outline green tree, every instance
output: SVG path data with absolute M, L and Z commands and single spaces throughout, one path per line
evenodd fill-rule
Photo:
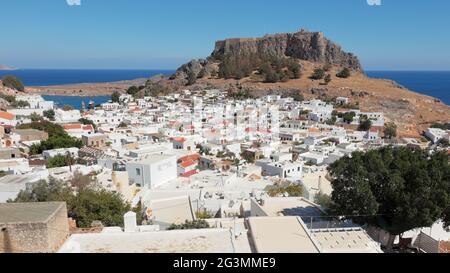
M 280 81 L 279 73 L 278 75 L 274 70 L 271 70 L 265 74 L 265 79 L 264 81 L 268 83 L 275 83 L 279 81 Z
M 120 98 L 121 94 L 119 92 L 115 91 L 114 91 L 111 96 L 111 98 L 112 102 L 117 103 L 121 102 L 120 101 Z
M 48 159 L 46 165 L 47 168 L 55 168 L 60 167 L 69 166 L 73 159 L 69 156 L 65 155 L 57 155 L 53 157 Z
M 356 115 L 355 112 L 346 112 L 348 113 L 344 113 L 343 116 L 343 121 L 349 124 L 352 123 Z
M 390 123 L 386 123 L 384 127 L 384 137 L 390 139 L 395 138 L 397 135 L 397 125 L 394 123 L 392 122 L 388 122 Z
M 21 80 L 18 78 L 14 76 L 7 75 L 2 78 L 3 85 L 6 87 L 17 90 L 18 91 L 24 91 L 25 89 L 25 88 Z
M 351 76 L 351 72 L 349 68 L 343 68 L 336 76 L 340 78 L 349 78 Z
M 7 94 L 0 93 L 0 98 L 1 98 L 7 101 L 8 103 L 13 104 L 14 104 L 16 100 L 15 96 L 11 95 L 7 95 Z
M 30 106 L 29 102 L 26 101 L 18 100 L 19 101 L 15 101 L 12 103 L 11 104 L 12 107 L 23 108 L 25 108 Z
M 23 190 L 19 192 L 15 200 L 9 200 L 9 202 L 23 203 L 32 202 L 43 202 L 64 201 L 68 203 L 70 202 L 73 195 L 72 189 L 65 183 L 52 177 L 50 177 L 48 181 L 44 180 L 41 180 L 35 183 L 33 183 L 30 189 Z
M 44 117 L 48 118 L 50 121 L 54 121 L 55 119 L 55 111 L 52 109 L 48 110 L 43 112 Z
M 95 129 L 97 128 L 95 122 L 91 120 L 85 118 L 81 118 L 80 120 L 79 118 L 79 122 L 84 125 L 93 125 L 91 126 Z
M 71 137 L 67 133 L 61 126 L 48 121 L 40 120 L 41 121 L 24 124 L 17 126 L 17 129 L 34 129 L 44 131 L 48 133 L 49 137 L 47 140 L 43 141 L 39 144 L 33 144 L 30 148 L 30 154 L 39 154 L 46 150 L 56 149 L 61 148 L 69 148 L 73 147 L 80 148 L 84 146 L 81 140 Z
M 64 128 L 57 124 L 47 121 L 45 121 L 41 120 L 41 121 L 24 124 L 17 126 L 17 129 L 34 129 L 47 132 L 49 136 L 49 137 L 60 136 L 67 136 L 67 134 L 64 129 Z
M 67 135 L 68 136 L 59 136 L 49 137 L 49 139 L 45 141 L 43 141 L 39 144 L 33 144 L 30 149 L 30 153 L 33 154 L 41 154 L 43 151 L 64 148 L 69 148 L 74 147 L 79 148 L 83 147 L 83 144 L 81 140 L 71 137 Z
M 136 94 L 140 91 L 138 87 L 136 86 L 132 86 L 128 88 L 127 93 L 127 94 L 135 96 L 134 95 Z
M 30 189 L 22 190 L 14 201 L 9 200 L 9 202 L 44 202 L 57 201 L 66 202 L 68 211 L 68 216 L 76 220 L 78 227 L 85 228 L 90 227 L 91 223 L 96 220 L 101 221 L 104 226 L 123 226 L 123 215 L 127 212 L 131 210 L 131 206 L 126 202 L 120 194 L 93 187 L 87 187 L 79 189 L 75 193 L 69 185 L 69 184 L 50 177 L 49 181 L 43 180 L 34 183 Z
M 36 122 L 44 119 L 43 118 L 43 117 L 38 114 L 35 112 L 34 112 L 28 117 L 30 118 L 32 122 Z
M 370 129 L 372 126 L 372 121 L 369 119 L 361 119 L 359 124 L 358 129 L 360 131 L 366 131 L 370 130 Z
M 293 73 L 291 78 L 296 79 L 297 79 L 301 78 L 302 74 L 302 68 L 300 64 L 296 61 L 294 60 L 292 60 L 288 62 L 288 70 Z
M 371 150 L 365 153 L 361 152 L 354 152 L 351 157 L 346 156 L 330 165 L 329 170 L 332 178 L 331 183 L 333 188 L 332 199 L 333 203 L 332 210 L 334 214 L 343 216 L 359 224 L 369 224 L 384 229 L 391 234 L 388 245 L 388 251 L 392 248 L 395 236 L 415 228 L 428 227 L 441 219 L 450 220 L 450 174 L 449 155 L 443 152 L 434 154 L 430 156 L 427 152 L 420 149 L 411 149 L 404 147 L 387 147 L 377 150 Z M 446 222 L 447 227 L 450 222 Z

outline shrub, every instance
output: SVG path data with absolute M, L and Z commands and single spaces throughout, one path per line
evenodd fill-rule
M 327 74 L 324 79 L 325 86 L 326 85 L 327 85 L 332 81 L 331 76 L 330 74 Z
M 347 78 L 351 76 L 351 74 L 350 69 L 346 68 L 342 69 L 339 73 L 338 72 L 336 76 L 340 78 Z
M 360 125 L 359 123 L 358 130 L 361 131 L 366 131 L 370 130 L 370 129 L 372 126 L 372 121 L 369 119 L 364 119 L 360 120 Z
M 384 127 L 384 137 L 390 139 L 395 138 L 397 135 L 397 125 L 394 123 L 392 122 L 388 122 L 390 123 L 386 123 Z
M 209 223 L 202 219 L 199 220 L 189 221 L 186 220 L 184 224 L 176 225 L 178 224 L 173 224 L 167 229 L 170 230 L 174 230 L 193 229 L 201 229 L 210 228 Z
M 343 116 L 343 121 L 350 124 L 351 123 L 353 122 L 355 116 L 356 116 L 355 112 L 346 112 L 348 113 L 344 113 Z
M 278 184 L 266 187 L 265 191 L 266 190 L 269 196 L 274 197 L 276 197 L 287 192 L 290 197 L 299 197 L 303 196 L 304 190 L 303 186 L 299 184 L 284 183 L 280 185 L 278 185 Z
M 117 103 L 120 102 L 120 93 L 116 91 L 114 91 L 111 96 L 112 103 L 113 102 Z
M 46 167 L 49 168 L 54 168 L 68 166 L 72 164 L 73 164 L 74 159 L 67 155 L 57 155 L 47 160 Z
M 65 111 L 70 111 L 74 110 L 73 106 L 69 105 L 64 105 L 62 109 Z
M 331 196 L 324 194 L 320 193 L 316 195 L 315 194 L 314 202 L 322 207 L 326 209 L 330 208 L 333 204 L 333 202 L 331 198 Z
M 2 78 L 3 84 L 4 86 L 9 88 L 14 89 L 18 91 L 24 91 L 24 86 L 21 80 L 18 78 L 14 76 L 5 76 Z
M 132 95 L 134 95 L 139 92 L 139 88 L 136 86 L 132 86 L 128 88 L 127 93 L 127 94 Z
M 315 69 L 313 73 L 310 77 L 310 78 L 314 80 L 318 80 L 323 79 L 325 75 L 325 71 L 321 68 L 316 68 L 318 69 Z
M 55 119 L 55 114 L 54 110 L 51 109 L 43 112 L 44 117 L 48 118 L 49 120 L 54 121 Z

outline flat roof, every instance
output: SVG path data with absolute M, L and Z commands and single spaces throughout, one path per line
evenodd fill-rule
M 297 217 L 251 217 L 248 220 L 251 237 L 254 249 L 258 253 L 319 253 L 319 251 L 311 239 L 305 227 L 300 223 L 301 219 Z
M 373 241 L 365 231 L 360 228 L 354 229 L 336 229 L 314 230 L 311 232 L 312 236 L 318 244 L 321 252 L 332 253 L 382 253 L 380 248 L 375 241 Z
M 139 160 L 134 161 L 130 161 L 127 163 L 138 164 L 151 164 L 155 163 L 172 158 L 176 158 L 176 156 L 174 155 L 166 155 L 152 154 L 139 159 Z
M 264 210 L 269 217 L 282 216 L 299 216 L 303 217 L 312 216 L 316 217 L 321 215 L 322 217 L 323 213 L 317 206 L 301 197 L 272 197 L 264 199 L 264 205 L 259 205 L 262 210 Z
M 72 253 L 71 246 L 76 245 L 80 247 L 79 252 L 84 253 L 235 253 L 235 250 L 232 235 L 229 229 L 200 229 L 196 230 L 179 230 L 151 232 L 119 233 L 76 234 L 71 236 L 62 247 L 58 253 Z
M 46 132 L 40 130 L 34 129 L 15 129 L 15 131 L 13 131 L 17 134 L 22 135 L 41 134 L 45 134 Z
M 4 224 L 21 223 L 44 223 L 48 221 L 61 207 L 66 206 L 65 202 L 37 202 L 33 203 L 0 203 L 0 223 Z
M 188 196 L 183 196 L 177 197 L 155 200 L 151 200 L 149 204 L 152 211 L 153 216 L 155 217 L 155 221 L 160 222 L 167 224 L 183 224 L 186 220 L 193 221 L 194 219 L 194 214 L 191 207 L 190 201 Z
M 308 173 L 304 172 L 302 177 L 301 179 L 303 183 L 305 186 L 310 188 L 319 190 L 319 177 L 321 180 L 321 189 L 323 194 L 331 195 L 333 190 L 331 183 L 327 178 L 328 173 L 327 169 L 322 171 L 316 171 Z

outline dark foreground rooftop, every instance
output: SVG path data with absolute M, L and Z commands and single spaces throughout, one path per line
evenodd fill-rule
M 44 202 L 40 203 L 6 203 L 0 204 L 0 224 L 25 223 L 44 223 L 48 221 L 61 207 L 65 206 L 65 202 Z

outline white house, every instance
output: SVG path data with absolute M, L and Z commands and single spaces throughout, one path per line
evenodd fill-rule
M 69 155 L 74 158 L 77 158 L 79 149 L 74 147 L 70 148 L 65 148 L 49 150 L 43 151 L 42 156 L 43 154 L 44 159 L 48 160 L 50 158 L 57 156 L 64 156 Z
M 58 123 L 69 123 L 78 122 L 81 117 L 80 111 L 76 110 L 73 110 L 65 111 L 62 109 L 57 109 L 55 112 L 55 121 Z
M 81 139 L 83 135 L 91 135 L 95 133 L 94 127 L 90 124 L 86 125 L 78 124 L 65 124 L 63 127 L 66 132 L 71 136 L 74 137 L 79 138 Z
M 23 158 L 17 158 L 15 159 L 8 159 L 0 160 L 0 171 L 10 174 L 20 175 L 25 174 L 33 170 L 29 167 L 29 163 L 27 159 Z
M 54 102 L 52 101 L 47 101 L 42 98 L 42 96 L 38 95 L 20 95 L 16 96 L 16 101 L 24 101 L 28 102 L 30 106 L 28 107 L 31 109 L 40 109 L 44 111 L 49 110 L 54 108 Z
M 447 131 L 437 128 L 430 128 L 426 131 L 425 132 L 425 136 L 429 138 L 433 143 L 437 143 L 439 140 L 444 139 L 449 137 L 449 133 Z
M 339 97 L 337 98 L 336 99 L 336 103 L 341 104 L 341 105 L 348 104 L 350 100 L 349 98 L 345 97 Z
M 126 169 L 128 173 L 129 179 L 130 184 L 135 184 L 141 187 L 146 187 L 152 189 L 168 182 L 172 180 L 177 178 L 177 161 L 175 155 L 152 155 L 143 160 L 127 162 Z
M 279 176 L 280 178 L 295 177 L 300 177 L 302 173 L 303 164 L 300 162 L 294 162 L 290 161 L 278 162 L 270 160 L 265 159 L 263 160 L 259 160 L 255 162 L 255 165 L 262 168 L 262 174 L 266 176 Z
M 16 116 L 14 114 L 2 111 L 0 111 L 0 125 L 16 126 L 17 124 Z

